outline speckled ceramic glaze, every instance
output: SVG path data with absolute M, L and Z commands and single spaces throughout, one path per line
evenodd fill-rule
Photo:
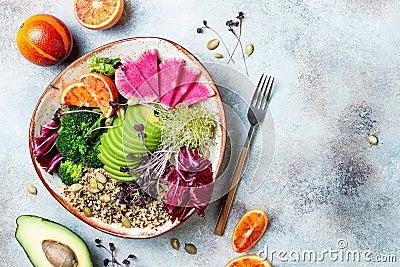
M 211 149 L 211 157 L 215 180 L 217 176 L 222 163 L 226 140 L 226 135 L 225 131 L 226 127 L 225 115 L 219 92 L 207 70 L 204 67 L 192 54 L 179 45 L 171 41 L 159 38 L 147 37 L 138 37 L 117 41 L 98 48 L 92 51 L 75 61 L 60 73 L 45 90 L 38 102 L 32 116 L 29 132 L 29 148 L 33 164 L 42 182 L 52 195 L 68 210 L 77 217 L 91 226 L 97 229 L 117 236 L 129 238 L 148 238 L 158 236 L 176 227 L 189 217 L 194 213 L 194 208 L 183 221 L 168 222 L 162 226 L 153 229 L 147 228 L 125 228 L 115 224 L 106 224 L 95 218 L 89 218 L 71 206 L 61 194 L 63 184 L 57 176 L 53 176 L 45 172 L 38 164 L 33 154 L 33 144 L 32 140 L 39 135 L 40 126 L 51 121 L 54 113 L 59 106 L 59 100 L 61 89 L 72 82 L 77 81 L 79 75 L 90 70 L 87 65 L 87 60 L 91 57 L 95 55 L 102 57 L 116 58 L 117 57 L 123 58 L 127 56 L 134 58 L 138 57 L 144 50 L 154 48 L 158 50 L 158 56 L 160 60 L 172 57 L 185 59 L 186 64 L 194 64 L 201 72 L 200 81 L 209 83 L 211 87 L 215 92 L 215 96 L 206 100 L 202 103 L 209 111 L 218 114 L 219 125 L 216 132 L 216 145 Z

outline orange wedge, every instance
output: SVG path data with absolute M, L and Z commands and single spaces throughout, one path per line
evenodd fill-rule
M 256 244 L 265 232 L 268 225 L 268 218 L 267 214 L 263 210 L 255 208 L 246 212 L 241 218 L 237 224 L 233 232 L 232 237 L 232 247 L 234 251 L 239 253 L 244 252 L 248 250 Z
M 116 24 L 121 17 L 123 12 L 124 4 L 123 0 L 74 0 L 74 10 L 75 16 L 79 23 L 83 26 L 87 28 L 96 30 L 101 29 L 105 29 L 110 27 Z
M 82 107 L 97 107 L 98 105 L 94 98 L 92 96 L 88 91 L 85 86 L 82 82 L 75 82 L 71 84 L 70 84 L 63 89 L 61 95 L 60 100 L 60 104 L 68 105 L 72 105 Z
M 108 77 L 104 75 L 96 73 L 88 72 L 90 73 L 85 73 L 79 76 L 79 80 L 83 83 L 87 90 L 97 103 L 97 105 L 103 113 L 106 118 L 113 116 L 114 110 L 110 105 L 110 101 L 115 102 L 117 101 L 118 93 L 117 89 L 113 81 Z
M 261 257 L 256 254 L 248 254 L 246 255 L 240 256 L 229 261 L 225 266 L 226 267 L 271 267 L 271 265 L 268 260 L 265 259 Z

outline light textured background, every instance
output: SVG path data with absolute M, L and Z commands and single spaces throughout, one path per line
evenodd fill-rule
M 370 250 L 375 255 L 396 255 L 400 263 L 400 156 L 400 115 L 400 0 L 370 0 L 304 1 L 300 0 L 242 1 L 125 1 L 126 7 L 121 21 L 111 29 L 100 31 L 91 31 L 80 26 L 74 19 L 72 1 L 29 0 L 21 1 L 2 0 L 0 4 L 1 25 L 0 30 L 1 63 L 0 102 L 0 207 L 1 211 L 0 238 L 2 242 L 0 266 L 29 266 L 29 262 L 14 237 L 16 216 L 23 214 L 34 214 L 54 220 L 77 232 L 88 244 L 96 266 L 101 266 L 105 253 L 94 246 L 93 238 L 115 243 L 119 259 L 131 252 L 138 256 L 137 266 L 222 266 L 231 258 L 237 256 L 230 247 L 230 235 L 236 222 L 243 212 L 255 206 L 268 211 L 271 221 L 268 232 L 250 252 L 256 253 L 267 246 L 269 250 L 314 250 L 336 249 L 338 239 L 346 239 L 349 249 Z M 41 184 L 30 161 L 27 139 L 30 116 L 41 93 L 57 73 L 78 57 L 99 46 L 119 39 L 136 36 L 158 36 L 170 39 L 182 45 L 203 61 L 216 61 L 205 47 L 206 42 L 214 37 L 210 31 L 198 36 L 195 32 L 204 18 L 220 32 L 231 48 L 235 41 L 224 25 L 226 20 L 233 18 L 240 9 L 245 13 L 243 43 L 254 43 L 255 53 L 247 60 L 251 80 L 256 81 L 262 72 L 272 73 L 276 78 L 275 92 L 271 106 L 275 124 L 275 157 L 269 175 L 259 190 L 252 194 L 248 193 L 249 182 L 241 183 L 225 237 L 217 237 L 212 233 L 217 217 L 218 203 L 210 204 L 205 218 L 192 217 L 180 227 L 164 236 L 148 240 L 124 240 L 98 232 L 79 221 L 56 202 Z M 44 68 L 33 65 L 20 56 L 14 41 L 19 25 L 27 18 L 35 13 L 47 13 L 57 16 L 69 26 L 75 39 L 75 48 L 68 60 L 59 66 Z M 198 254 L 193 256 L 181 251 L 173 251 L 168 243 L 171 236 L 198 246 Z M 379 146 L 370 146 L 367 140 L 368 133 L 376 133 L 380 141 Z M 29 195 L 25 189 L 30 182 L 38 187 L 38 196 Z M 243 72 L 241 61 L 237 56 L 235 65 L 230 66 Z M 293 266 L 294 262 L 286 263 L 274 261 L 273 266 Z M 334 262 L 327 260 L 320 265 L 333 266 Z M 228 105 L 235 99 L 226 98 Z M 367 266 L 381 266 L 370 262 Z M 347 266 L 360 266 L 348 262 Z

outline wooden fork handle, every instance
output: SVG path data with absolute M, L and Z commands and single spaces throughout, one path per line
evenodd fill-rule
M 221 236 L 223 235 L 225 230 L 227 221 L 237 188 L 240 176 L 246 159 L 247 153 L 249 148 L 247 147 L 243 147 L 234 173 L 232 181 L 231 180 L 230 190 L 226 197 L 226 199 L 224 205 L 221 210 L 216 226 L 214 230 L 214 234 Z

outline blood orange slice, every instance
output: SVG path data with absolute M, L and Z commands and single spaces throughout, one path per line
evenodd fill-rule
M 123 12 L 124 3 L 123 0 L 74 0 L 74 10 L 75 16 L 79 23 L 83 26 L 87 28 L 96 30 L 99 29 L 105 29 L 110 27 L 117 23 L 121 16 Z
M 255 245 L 265 232 L 268 224 L 268 218 L 267 214 L 263 210 L 255 208 L 255 209 L 250 210 L 243 215 L 237 224 L 233 232 L 232 237 L 232 246 L 233 250 L 240 253 L 248 250 Z
M 265 259 L 255 254 L 250 254 L 246 255 L 240 256 L 229 261 L 225 266 L 226 267 L 271 267 L 271 265 L 268 260 Z
M 60 104 L 68 105 L 72 105 L 82 107 L 97 107 L 98 105 L 94 98 L 91 95 L 88 91 L 85 86 L 82 82 L 75 82 L 71 84 L 70 84 L 63 89 L 61 95 L 60 100 Z
M 110 106 L 110 101 L 116 102 L 118 96 L 118 92 L 116 87 L 113 81 L 108 77 L 104 75 L 96 73 L 90 73 L 85 73 L 79 76 L 79 79 L 84 85 L 92 97 L 93 97 L 106 118 L 111 117 L 115 110 Z

